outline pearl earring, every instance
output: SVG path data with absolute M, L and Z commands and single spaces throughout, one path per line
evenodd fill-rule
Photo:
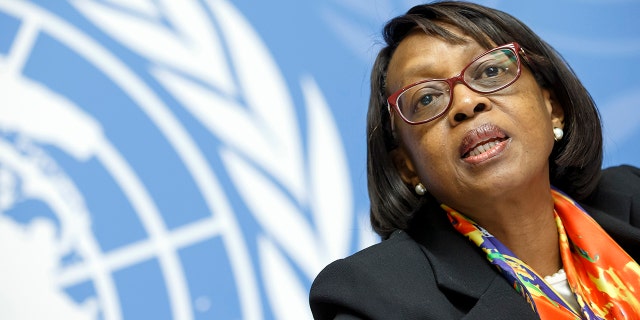
M 415 191 L 417 195 L 421 196 L 425 194 L 427 190 L 426 189 L 423 184 L 419 183 L 415 185 Z
M 562 129 L 557 127 L 554 127 L 553 129 L 554 139 L 556 142 L 561 140 L 563 137 L 564 133 Z

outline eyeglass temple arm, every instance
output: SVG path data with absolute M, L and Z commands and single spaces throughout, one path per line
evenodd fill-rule
M 533 70 L 533 64 L 532 62 L 525 51 L 521 46 L 519 49 L 519 53 L 522 58 L 529 68 Z

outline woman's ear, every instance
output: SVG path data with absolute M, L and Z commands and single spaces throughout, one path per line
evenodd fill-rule
M 558 102 L 553 92 L 548 89 L 543 89 L 543 94 L 548 113 L 549 112 L 553 128 L 558 127 L 556 128 L 564 129 L 564 111 L 562 107 Z
M 391 151 L 392 160 L 400 176 L 404 183 L 412 187 L 421 182 L 416 172 L 413 164 L 405 149 L 401 145 L 395 149 Z

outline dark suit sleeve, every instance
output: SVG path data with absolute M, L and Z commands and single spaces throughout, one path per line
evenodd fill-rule
M 317 276 L 312 285 L 310 296 L 310 305 L 315 320 L 326 319 L 364 319 L 364 317 L 358 314 L 357 292 L 360 290 L 355 287 L 360 285 L 353 283 L 354 279 L 359 278 L 353 264 L 348 263 L 344 260 L 338 260 L 329 265 Z

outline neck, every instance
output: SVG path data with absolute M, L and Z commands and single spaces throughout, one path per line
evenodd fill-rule
M 527 188 L 520 193 L 510 192 L 506 195 L 502 194 L 499 199 L 490 199 L 483 205 L 474 207 L 479 209 L 468 216 L 488 231 L 508 248 L 521 260 L 542 276 L 550 275 L 558 271 L 562 266 L 559 248 L 559 241 L 557 228 L 553 212 L 553 201 L 548 184 L 537 189 Z

